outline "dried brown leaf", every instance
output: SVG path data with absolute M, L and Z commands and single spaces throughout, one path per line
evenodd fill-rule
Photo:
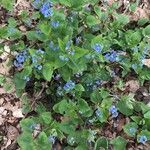
M 127 82 L 126 82 L 125 86 L 129 88 L 127 89 L 131 92 L 135 93 L 140 87 L 139 82 L 136 80 L 131 80 Z

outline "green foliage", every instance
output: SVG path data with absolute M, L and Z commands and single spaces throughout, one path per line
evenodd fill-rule
M 139 137 L 144 134 L 150 141 L 150 107 L 143 102 L 143 99 L 137 101 L 135 96 L 132 92 L 132 89 L 128 90 L 125 83 L 129 80 L 132 74 L 141 85 L 147 83 L 150 79 L 150 70 L 149 65 L 143 63 L 145 59 L 149 59 L 150 55 L 150 46 L 149 42 L 150 30 L 149 19 L 140 19 L 133 27 L 128 15 L 118 13 L 119 7 L 119 3 L 113 3 L 110 7 L 106 2 L 97 0 L 52 0 L 47 2 L 53 2 L 53 7 L 50 3 L 46 12 L 46 5 L 42 10 L 43 4 L 47 4 L 46 0 L 38 2 L 33 0 L 31 5 L 35 8 L 34 12 L 22 11 L 17 18 L 12 15 L 0 29 L 0 37 L 4 43 L 10 43 L 11 55 L 9 62 L 14 72 L 12 81 L 7 82 L 8 77 L 4 75 L 0 75 L 0 85 L 5 87 L 8 92 L 15 87 L 17 96 L 21 98 L 23 106 L 23 113 L 28 113 L 35 110 L 35 116 L 25 118 L 20 123 L 22 132 L 17 141 L 22 150 L 43 150 L 52 149 L 56 141 L 62 143 L 64 149 L 73 150 L 83 150 L 92 149 L 96 150 L 103 149 L 108 150 L 111 144 L 114 150 L 126 150 L 127 141 L 123 137 L 119 136 L 110 141 L 105 137 L 101 136 L 105 129 L 104 127 L 116 121 L 115 116 L 128 117 L 130 122 L 124 125 L 123 132 L 140 142 Z M 1 3 L 4 8 L 11 11 L 14 4 L 14 0 L 0 0 Z M 134 12 L 137 5 L 136 3 L 130 3 L 127 11 Z M 5 54 L 4 44 L 0 44 L 0 55 Z M 30 96 L 37 102 L 36 107 L 32 108 Z M 22 32 L 21 27 L 27 29 Z M 112 118 L 114 121 L 109 122 Z

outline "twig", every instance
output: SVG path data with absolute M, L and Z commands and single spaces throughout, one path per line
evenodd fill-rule
M 42 88 L 38 94 L 34 96 L 34 99 L 31 105 L 31 110 L 33 110 L 33 108 L 37 100 L 39 100 L 41 98 L 41 94 L 42 94 L 47 84 L 47 82 L 45 82 L 42 87 Z M 27 117 L 28 113 L 23 117 L 26 118 Z
M 15 9 L 17 7 L 22 0 L 18 0 L 14 7 Z

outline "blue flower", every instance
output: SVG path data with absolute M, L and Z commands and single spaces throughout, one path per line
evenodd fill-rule
M 103 115 L 102 111 L 99 109 L 98 108 L 95 112 L 97 117 L 102 117 Z
M 63 89 L 68 92 L 69 91 L 73 89 L 74 89 L 75 85 L 75 83 L 74 82 L 70 80 L 71 81 L 69 81 L 64 85 Z
M 68 50 L 69 50 L 69 49 L 71 46 L 71 41 L 68 41 L 66 44 L 66 48 L 64 49 Z
M 53 145 L 55 143 L 56 139 L 56 137 L 52 135 L 51 134 L 48 138 L 48 141 L 52 143 Z
M 53 15 L 53 10 L 52 9 L 53 5 L 52 2 L 45 2 L 42 6 L 40 10 L 43 15 L 45 16 L 43 17 L 48 17 Z
M 113 118 L 116 118 L 118 115 L 117 109 L 115 105 L 112 105 L 109 110 L 109 111 L 112 115 Z
M 51 25 L 55 28 L 59 27 L 60 24 L 59 21 L 52 21 Z
M 141 135 L 139 139 L 139 142 L 143 144 L 145 144 L 148 140 L 146 136 L 145 135 Z
M 99 85 L 97 86 L 101 85 L 102 81 L 101 83 L 101 80 L 97 80 L 95 83 L 97 84 L 95 85 Z
M 24 56 L 19 54 L 19 55 L 16 56 L 16 60 L 20 63 L 23 63 L 25 61 L 25 57 Z
M 37 53 L 43 54 L 46 53 L 42 50 L 40 49 L 35 52 Z
M 27 75 L 26 77 L 25 75 L 24 80 L 28 82 L 30 79 Z
M 133 64 L 131 65 L 132 69 L 136 70 L 138 68 L 137 64 Z
M 35 68 L 39 70 L 42 70 L 42 65 L 38 64 L 39 65 L 35 65 Z
M 82 41 L 81 37 L 80 36 L 76 38 L 75 39 L 75 43 L 78 44 Z
M 33 56 L 32 58 L 32 62 L 35 63 L 37 63 L 37 58 Z
M 22 67 L 23 65 L 19 63 L 19 62 L 15 60 L 14 62 L 14 66 L 18 68 Z
M 59 57 L 60 60 L 65 61 L 69 61 L 69 58 L 61 55 Z
M 98 53 L 102 53 L 101 52 L 103 48 L 103 46 L 101 44 L 97 43 L 95 45 L 94 44 L 92 48 Z
M 75 50 L 72 50 L 67 53 L 73 56 L 75 54 Z
M 116 61 L 117 63 L 120 59 L 119 60 L 119 56 L 116 51 L 113 50 L 108 53 L 104 55 L 105 59 L 111 62 L 115 62 Z
M 14 61 L 14 66 L 18 68 L 23 66 L 23 64 L 25 61 L 27 57 L 27 55 L 26 57 L 27 53 L 28 52 L 24 51 L 20 53 L 16 56 L 16 57 Z

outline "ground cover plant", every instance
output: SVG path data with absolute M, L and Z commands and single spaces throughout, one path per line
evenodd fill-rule
M 32 14 L 23 10 L 18 19 L 12 16 L 8 18 L 6 25 L 0 28 L 0 38 L 9 43 L 10 49 L 8 66 L 11 66 L 11 76 L 0 75 L 0 84 L 5 86 L 7 90 L 11 90 L 15 84 L 16 94 L 22 101 L 23 112 L 26 116 L 20 121 L 21 133 L 17 140 L 19 145 L 22 150 L 44 150 L 53 149 L 58 142 L 62 149 L 69 150 L 106 149 L 123 150 L 128 148 L 131 143 L 148 144 L 150 137 L 150 107 L 148 103 L 136 95 L 136 91 L 128 81 L 133 81 L 132 85 L 147 86 L 147 91 L 149 94 L 150 67 L 149 69 L 150 45 L 150 23 L 149 19 L 141 19 L 136 22 L 130 22 L 129 16 L 119 10 L 120 6 L 117 2 L 110 5 L 105 1 L 93 0 L 36 0 L 31 2 L 31 6 L 35 9 Z M 13 7 L 13 1 L 6 0 L 2 1 L 2 6 L 10 11 Z M 129 6 L 126 11 L 133 12 L 138 4 L 133 2 Z M 5 43 L 0 43 L 1 54 L 8 53 L 4 48 Z M 23 33 L 18 27 L 21 25 L 25 26 L 27 30 Z M 109 135 L 104 132 L 108 130 L 117 133 L 114 135 Z M 11 84 L 6 81 L 11 78 Z M 124 83 L 128 82 L 128 86 Z M 123 121 L 123 125 L 120 121 Z

